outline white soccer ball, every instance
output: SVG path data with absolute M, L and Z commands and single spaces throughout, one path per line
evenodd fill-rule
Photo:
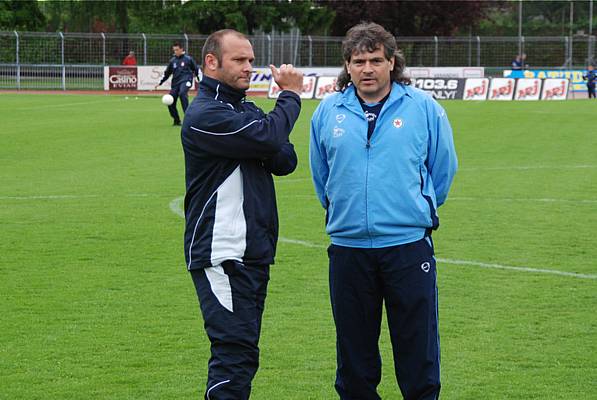
M 162 97 L 162 102 L 164 105 L 168 105 L 168 106 L 173 104 L 174 103 L 174 99 L 172 95 L 168 94 L 167 94 Z

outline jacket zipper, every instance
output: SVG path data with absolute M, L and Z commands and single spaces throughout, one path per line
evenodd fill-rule
M 366 155 L 367 159 L 366 164 L 366 169 L 365 192 L 365 219 L 368 236 L 370 241 L 370 245 L 372 245 L 372 239 L 369 222 L 368 217 L 368 191 L 369 171 L 368 173 L 369 165 L 369 160 L 370 154 L 371 142 L 370 138 L 367 138 L 366 149 Z
M 365 144 L 367 158 L 366 165 L 365 188 L 365 221 L 367 232 L 371 246 L 372 244 L 372 238 L 370 230 L 368 215 L 368 196 L 369 166 L 369 162 L 371 143 L 371 139 L 375 130 L 375 128 L 370 138 L 367 137 L 366 146 Z M 368 127 L 368 122 L 366 118 L 363 113 L 358 113 L 353 110 L 349 107 L 346 108 L 350 111 L 358 115 L 360 118 L 365 120 L 366 126 L 365 134 L 367 135 Z

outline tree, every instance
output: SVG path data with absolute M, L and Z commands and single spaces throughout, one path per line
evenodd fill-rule
M 464 1 L 365 1 L 318 0 L 318 4 L 326 6 L 335 12 L 336 16 L 331 26 L 331 35 L 338 36 L 343 36 L 350 27 L 362 21 L 368 21 L 378 23 L 397 36 L 452 36 L 467 27 L 466 31 L 484 16 L 492 3 L 478 0 Z
M 0 0 L 0 30 L 17 30 L 36 31 L 44 29 L 46 21 L 45 17 L 38 6 L 38 2 L 34 0 Z
M 135 11 L 132 24 L 137 31 L 143 30 L 152 32 L 169 33 L 179 32 L 207 34 L 219 29 L 230 28 L 244 33 L 251 34 L 258 30 L 267 31 L 273 29 L 284 31 L 296 26 L 305 34 L 327 29 L 333 20 L 333 14 L 327 8 L 316 5 L 313 1 L 294 1 L 282 0 L 278 1 L 256 0 L 204 1 L 189 1 L 185 3 L 175 2 L 164 2 L 157 0 L 144 5 Z
M 50 0 L 39 3 L 48 20 L 48 31 L 93 32 L 105 32 L 194 33 L 207 34 L 219 29 L 230 28 L 249 34 L 259 30 L 268 31 L 272 29 L 286 31 L 293 27 L 298 27 L 304 33 L 325 33 L 333 19 L 333 14 L 325 7 L 319 6 L 311 0 L 300 1 L 280 0 L 244 0 L 210 1 L 150 0 L 141 1 L 123 0 L 118 1 L 76 0 L 66 0 L 62 1 Z

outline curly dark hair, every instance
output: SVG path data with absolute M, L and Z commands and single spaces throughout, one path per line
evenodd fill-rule
M 404 76 L 405 60 L 402 52 L 398 50 L 396 41 L 393 35 L 378 24 L 369 22 L 362 22 L 348 30 L 345 38 L 342 43 L 342 51 L 344 63 L 342 71 L 337 78 L 336 89 L 343 92 L 351 83 L 351 78 L 345 63 L 350 62 L 353 52 L 372 52 L 383 46 L 385 58 L 391 60 L 394 56 L 394 68 L 390 73 L 391 81 L 408 85 L 412 84 L 410 79 Z

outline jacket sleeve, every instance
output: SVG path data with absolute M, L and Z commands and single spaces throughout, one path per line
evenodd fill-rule
M 265 159 L 263 162 L 265 169 L 269 172 L 277 176 L 283 176 L 287 175 L 291 173 L 296 169 L 297 163 L 297 156 L 295 152 L 294 147 L 291 142 L 286 142 L 282 147 L 280 151 L 270 158 Z
M 329 172 L 325 150 L 320 141 L 320 123 L 322 102 L 315 111 L 311 120 L 310 145 L 309 144 L 310 164 L 311 172 L 316 194 L 323 208 L 327 209 L 328 205 L 325 190 Z
M 293 92 L 282 91 L 273 110 L 268 115 L 260 115 L 250 112 L 239 113 L 228 103 L 213 101 L 206 103 L 204 108 L 196 109 L 196 112 L 187 114 L 188 118 L 184 119 L 183 130 L 191 137 L 198 148 L 210 154 L 233 159 L 264 159 L 274 157 L 288 141 L 289 136 L 300 113 L 301 103 L 299 96 Z
M 159 83 L 159 85 L 163 84 L 170 76 L 172 73 L 173 68 L 172 67 L 172 62 L 169 62 Z
M 435 100 L 431 100 L 430 109 L 428 113 L 428 125 L 430 128 L 430 133 L 428 145 L 428 153 L 427 166 L 433 182 L 438 207 L 444 203 L 446 199 L 455 174 L 457 170 L 458 164 L 451 127 L 445 111 Z

